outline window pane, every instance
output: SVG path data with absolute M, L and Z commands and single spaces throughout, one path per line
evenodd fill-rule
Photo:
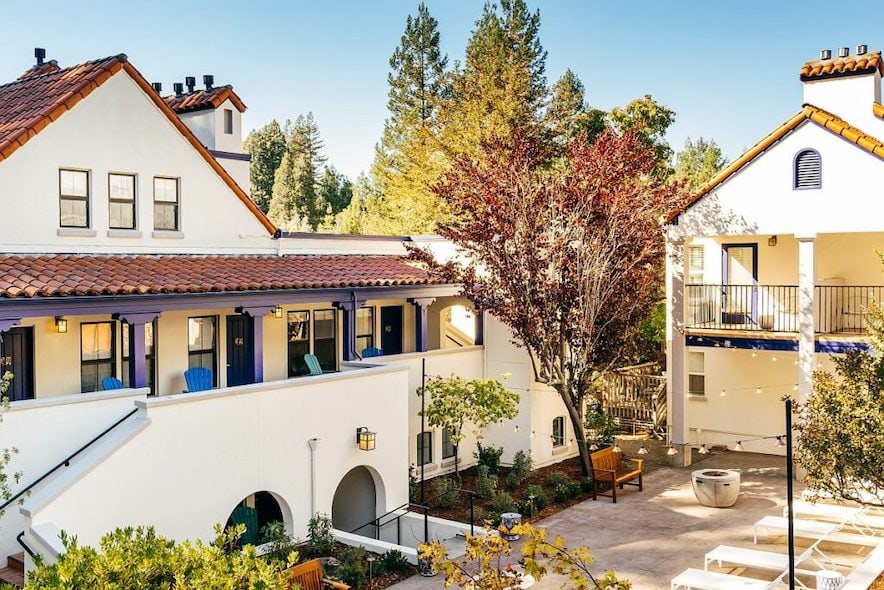
M 113 376 L 113 363 L 110 361 L 102 361 L 98 362 L 93 362 L 81 365 L 81 391 L 85 393 L 97 391 L 101 391 L 101 381 L 106 377 Z
M 432 432 L 424 432 L 417 435 L 417 457 L 418 465 L 423 465 L 432 462 Z
M 60 202 L 60 225 L 63 227 L 88 227 L 87 200 L 69 199 L 62 198 Z
M 155 203 L 154 210 L 154 225 L 155 229 L 166 230 L 177 230 L 177 205 L 161 203 Z
M 315 339 L 326 339 L 335 337 L 335 312 L 332 310 L 319 310 L 314 313 L 314 317 Z
M 287 312 L 288 332 L 288 373 L 289 377 L 308 375 L 310 371 L 304 360 L 304 356 L 309 353 L 309 322 L 310 312 L 306 311 Z
M 455 449 L 453 444 L 450 438 L 450 433 L 448 429 L 443 429 L 442 442 L 442 458 L 444 459 L 453 458 L 455 454 Z
M 154 178 L 154 197 L 156 201 L 173 202 L 177 202 L 177 179 L 159 178 Z
M 113 199 L 128 200 L 134 200 L 134 176 L 130 175 L 109 174 L 109 198 Z
M 109 227 L 115 229 L 134 229 L 135 225 L 134 214 L 134 202 L 127 202 L 123 203 L 113 202 L 109 202 Z
M 700 374 L 690 374 L 689 377 L 689 393 L 693 395 L 705 395 L 705 376 Z
M 88 197 L 88 173 L 84 171 L 60 170 L 60 195 L 71 196 Z
M 553 442 L 553 446 L 560 446 L 564 445 L 564 417 L 558 417 L 553 420 L 553 431 L 552 436 Z
M 189 352 L 200 351 L 211 351 L 214 349 L 215 337 L 215 318 L 209 317 L 201 317 L 199 318 L 189 318 L 188 333 L 189 340 L 188 345 Z
M 691 373 L 701 373 L 701 374 L 705 372 L 704 361 L 704 352 L 689 352 L 688 357 L 688 372 Z
M 358 336 L 371 335 L 373 334 L 373 308 L 361 308 L 357 310 L 356 321 L 356 332 Z
M 81 357 L 82 361 L 103 360 L 110 359 L 112 354 L 112 325 L 108 323 L 81 324 Z

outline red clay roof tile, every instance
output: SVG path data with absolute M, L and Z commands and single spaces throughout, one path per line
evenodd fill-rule
M 429 274 L 400 256 L 366 256 L 300 255 L 278 256 L 119 255 L 0 255 L 0 297 L 65 297 L 73 294 L 84 296 L 178 293 L 200 293 L 234 291 L 254 291 L 284 289 L 345 288 L 432 284 Z
M 191 112 L 213 108 L 218 108 L 225 100 L 230 99 L 234 106 L 241 112 L 246 111 L 246 106 L 236 93 L 233 90 L 231 85 L 216 87 L 210 90 L 198 90 L 192 93 L 180 95 L 170 95 L 163 98 L 167 105 L 177 113 L 182 113 Z
M 838 57 L 825 60 L 814 60 L 806 62 L 801 69 L 799 78 L 803 81 L 853 75 L 868 74 L 877 71 L 884 75 L 884 63 L 879 50 L 861 55 L 850 55 L 846 57 Z

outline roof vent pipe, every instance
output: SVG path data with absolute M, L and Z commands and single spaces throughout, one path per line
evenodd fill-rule
M 176 96 L 180 96 L 183 95 L 183 84 L 179 82 L 177 82 L 173 84 L 173 88 Z
M 862 44 L 857 46 L 856 50 L 856 54 L 859 55 L 863 55 L 867 53 L 868 49 L 868 45 L 864 44 Z
M 185 85 L 187 86 L 188 92 L 189 93 L 193 93 L 195 87 L 196 81 L 195 77 L 191 76 L 187 76 L 185 79 Z
M 825 49 L 820 51 L 820 60 L 826 60 L 831 59 L 831 57 L 832 53 L 830 49 Z
M 838 56 L 841 58 L 845 58 L 849 56 L 849 48 L 847 47 L 841 47 L 838 52 Z
M 214 80 L 214 76 L 212 75 L 205 75 L 203 76 L 203 80 L 205 87 L 206 91 L 209 91 L 213 89 Z
M 153 82 L 151 85 L 155 92 L 156 92 L 161 95 L 162 91 L 162 83 L 158 82 Z
M 40 47 L 34 49 L 34 55 L 36 59 L 36 65 L 41 67 L 44 63 L 46 52 L 45 48 L 38 48 Z

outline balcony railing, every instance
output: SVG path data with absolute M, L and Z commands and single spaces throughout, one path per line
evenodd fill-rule
M 799 332 L 798 285 L 722 285 L 702 284 L 687 286 L 686 324 L 688 328 L 743 331 L 788 332 Z M 815 329 L 817 333 L 849 333 L 864 334 L 867 329 L 867 309 L 871 303 L 883 300 L 884 286 L 829 285 L 825 286 L 815 286 Z

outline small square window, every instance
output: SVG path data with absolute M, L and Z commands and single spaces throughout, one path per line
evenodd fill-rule
M 233 134 L 233 111 L 230 109 L 224 109 L 223 113 L 224 121 L 224 134 Z

